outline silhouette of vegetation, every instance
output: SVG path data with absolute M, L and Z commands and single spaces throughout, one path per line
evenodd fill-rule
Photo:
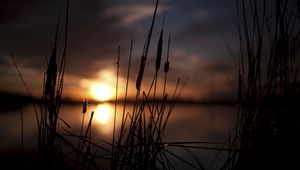
M 171 57 L 169 53 L 172 35 L 168 35 L 167 54 L 163 70 L 160 69 L 162 57 L 164 38 L 164 27 L 165 13 L 161 28 L 156 52 L 155 73 L 148 90 L 142 88 L 144 73 L 147 63 L 148 53 L 152 37 L 159 1 L 156 0 L 152 22 L 146 38 L 136 79 L 136 94 L 132 110 L 128 110 L 128 93 L 133 46 L 133 39 L 131 42 L 124 99 L 119 101 L 119 77 L 121 54 L 121 47 L 118 47 L 116 67 L 116 90 L 113 128 L 111 142 L 92 138 L 92 132 L 94 111 L 88 112 L 88 101 L 84 101 L 82 107 L 82 118 L 79 132 L 74 132 L 70 125 L 60 117 L 59 111 L 62 104 L 62 95 L 67 53 L 68 25 L 68 3 L 66 8 L 65 21 L 64 42 L 61 56 L 58 55 L 58 42 L 61 14 L 59 17 L 48 63 L 43 82 L 43 98 L 41 102 L 34 104 L 35 113 L 38 130 L 38 169 L 175 169 L 170 158 L 180 161 L 192 169 L 206 169 L 202 163 L 192 151 L 196 149 L 205 149 L 228 152 L 228 156 L 222 169 L 248 170 L 253 169 L 291 169 L 291 167 L 299 167 L 296 156 L 299 150 L 300 128 L 299 108 L 296 103 L 300 98 L 300 91 L 298 69 L 298 59 L 300 43 L 300 3 L 296 1 L 278 0 L 236 0 L 236 4 L 238 16 L 238 27 L 240 51 L 238 77 L 238 115 L 235 129 L 229 137 L 228 143 L 222 147 L 207 147 L 208 144 L 219 145 L 213 142 L 199 142 L 195 141 L 175 142 L 163 140 L 169 119 L 189 77 L 183 80 L 179 78 L 172 95 L 166 92 Z M 193 157 L 195 161 L 187 160 L 172 152 L 172 148 L 180 147 Z M 26 100 L 32 99 L 30 92 L 25 83 L 12 56 L 16 68 L 29 96 Z M 161 75 L 164 80 L 163 84 L 159 84 L 158 79 Z M 122 105 L 123 109 L 117 111 L 117 105 Z M 121 122 L 117 122 L 117 115 L 121 115 Z M 23 115 L 21 111 L 22 129 L 23 134 Z M 157 91 L 158 87 L 162 89 L 162 93 Z M 84 125 L 87 117 L 89 124 Z
M 58 36 L 61 20 L 61 13 L 59 16 L 57 25 L 46 72 L 44 77 L 43 88 L 43 97 L 42 101 L 38 103 L 38 108 L 34 102 L 34 106 L 38 130 L 38 169 L 99 169 L 105 167 L 112 169 L 174 169 L 169 157 L 173 157 L 194 169 L 204 169 L 203 165 L 189 149 L 191 148 L 204 149 L 196 144 L 203 144 L 203 142 L 164 142 L 163 138 L 168 121 L 174 108 L 187 81 L 188 76 L 183 82 L 179 79 L 172 95 L 166 94 L 168 72 L 170 66 L 169 55 L 171 36 L 169 34 L 167 53 L 166 59 L 163 70 L 164 74 L 163 93 L 158 95 L 157 89 L 159 85 L 157 81 L 159 74 L 162 56 L 163 46 L 163 31 L 164 19 L 163 21 L 158 42 L 154 76 L 149 89 L 144 91 L 141 86 L 146 65 L 148 53 L 155 21 L 159 0 L 157 0 L 150 29 L 144 45 L 140 66 L 136 81 L 136 97 L 134 101 L 134 106 L 132 111 L 126 110 L 127 102 L 127 96 L 129 76 L 131 69 L 131 63 L 133 44 L 133 39 L 131 42 L 126 86 L 122 114 L 117 114 L 118 94 L 118 83 L 120 63 L 120 47 L 118 48 L 117 65 L 117 74 L 114 123 L 112 142 L 95 140 L 92 136 L 93 117 L 94 111 L 89 115 L 89 121 L 86 127 L 84 127 L 84 122 L 87 112 L 88 105 L 86 99 L 83 103 L 82 112 L 82 121 L 79 134 L 73 132 L 70 125 L 66 121 L 61 118 L 59 113 L 62 102 L 62 94 L 64 82 L 64 75 L 66 63 L 68 31 L 68 4 L 67 2 L 65 21 L 64 44 L 59 65 L 57 64 L 58 58 Z M 186 160 L 177 155 L 170 150 L 173 147 L 180 147 L 184 149 L 196 159 L 197 165 Z M 16 68 L 29 96 L 31 95 L 13 58 Z M 122 115 L 122 122 L 116 122 L 117 115 Z M 117 123 L 121 123 L 119 132 L 116 129 Z M 21 113 L 22 123 L 24 122 Z
M 300 5 L 299 1 L 276 0 L 272 1 L 264 0 L 237 0 L 236 4 L 238 16 L 238 27 L 240 47 L 238 86 L 238 115 L 236 127 L 229 140 L 229 149 L 228 160 L 222 169 L 234 169 L 238 170 L 257 169 L 299 169 L 299 164 L 296 156 L 299 152 L 300 132 L 300 123 L 299 107 L 297 103 L 300 98 L 300 91 L 298 69 L 300 40 L 299 36 L 300 32 Z

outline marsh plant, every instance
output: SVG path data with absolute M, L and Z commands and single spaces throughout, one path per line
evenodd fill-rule
M 62 161 L 62 153 L 60 143 L 57 139 L 58 135 L 57 130 L 57 125 L 59 120 L 65 123 L 59 116 L 59 112 L 60 108 L 63 88 L 64 75 L 66 62 L 67 44 L 68 20 L 68 4 L 66 10 L 65 28 L 64 45 L 60 63 L 58 66 L 57 61 L 58 54 L 57 50 L 58 48 L 57 46 L 58 36 L 60 21 L 61 16 L 59 15 L 58 23 L 57 23 L 55 36 L 52 44 L 51 53 L 48 64 L 47 70 L 44 76 L 43 96 L 42 103 L 40 103 L 40 113 L 37 117 L 38 121 L 38 145 L 39 159 L 41 159 L 41 166 L 48 165 L 49 168 L 55 168 L 55 166 L 61 166 L 59 161 Z
M 177 100 L 183 88 L 178 89 L 179 87 L 180 81 L 178 81 L 173 97 L 169 98 L 167 93 L 165 93 L 167 75 L 169 70 L 169 55 L 170 37 L 169 35 L 167 58 L 164 67 L 165 81 L 163 85 L 164 88 L 161 101 L 157 103 L 157 91 L 156 93 L 158 75 L 160 68 L 162 54 L 163 38 L 163 25 L 159 37 L 157 48 L 156 63 L 154 68 L 155 72 L 152 82 L 148 91 L 143 91 L 141 94 L 141 87 L 148 53 L 148 49 L 150 44 L 153 27 L 155 20 L 158 3 L 157 1 L 150 30 L 146 40 L 141 58 L 140 68 L 136 80 L 136 97 L 132 111 L 126 113 L 125 109 L 126 105 L 127 94 L 125 94 L 125 100 L 122 114 L 122 118 L 120 132 L 117 137 L 113 136 L 112 150 L 111 165 L 111 169 L 156 169 L 161 168 L 165 169 L 170 168 L 171 165 L 166 154 L 173 154 L 166 149 L 167 144 L 162 141 L 166 126 L 171 113 Z M 130 66 L 131 56 L 133 41 L 131 41 L 131 46 L 129 60 L 129 66 Z M 128 67 L 127 84 L 128 85 L 130 68 Z M 127 93 L 128 86 L 125 87 Z M 183 87 L 186 82 L 185 80 L 182 87 Z
M 299 107 L 297 103 L 300 100 L 298 66 L 299 66 L 300 28 L 300 5 L 299 1 L 276 0 L 272 1 L 266 0 L 237 0 L 236 2 L 238 17 L 238 28 L 240 49 L 238 79 L 238 115 L 236 127 L 229 140 L 229 149 L 228 160 L 222 169 L 296 169 L 300 167 L 296 156 L 299 152 L 300 127 L 299 120 L 300 122 Z
M 202 164 L 188 148 L 197 148 L 196 144 L 202 143 L 200 142 L 164 142 L 163 139 L 167 126 L 168 121 L 187 81 L 188 77 L 183 80 L 179 78 L 172 94 L 167 93 L 167 82 L 170 65 L 170 51 L 171 35 L 168 36 L 167 50 L 163 69 L 161 69 L 161 61 L 163 57 L 164 27 L 165 13 L 157 44 L 156 61 L 153 67 L 155 73 L 148 89 L 143 89 L 142 83 L 146 83 L 143 79 L 147 61 L 149 49 L 152 37 L 159 1 L 157 0 L 154 11 L 152 22 L 142 52 L 140 65 L 137 74 L 135 87 L 136 91 L 136 95 L 132 110 L 128 111 L 128 94 L 133 46 L 133 40 L 131 40 L 130 51 L 128 62 L 127 78 L 123 103 L 118 102 L 119 76 L 121 54 L 119 46 L 118 49 L 116 71 L 117 75 L 116 86 L 114 121 L 111 141 L 105 141 L 98 138 L 92 138 L 92 131 L 94 111 L 88 112 L 88 104 L 86 100 L 83 102 L 82 111 L 82 121 L 79 132 L 74 132 L 70 125 L 66 121 L 61 118 L 59 113 L 62 102 L 62 96 L 66 63 L 68 31 L 68 2 L 66 8 L 65 21 L 64 40 L 61 57 L 58 53 L 58 40 L 61 21 L 61 13 L 59 16 L 49 58 L 47 62 L 47 69 L 44 75 L 42 100 L 38 104 L 38 106 L 34 105 L 38 130 L 38 163 L 40 169 L 118 169 L 175 169 L 169 157 L 172 157 L 195 169 L 204 169 Z M 193 156 L 198 164 L 191 163 L 172 152 L 172 147 L 181 147 Z M 123 104 L 123 110 L 117 110 L 117 104 Z M 88 124 L 84 125 L 86 114 L 89 114 Z M 157 83 L 160 76 L 164 80 L 162 84 Z M 30 96 L 31 93 L 23 80 L 23 82 Z M 117 122 L 117 116 L 121 116 L 121 122 Z M 17 68 L 21 78 L 21 74 Z

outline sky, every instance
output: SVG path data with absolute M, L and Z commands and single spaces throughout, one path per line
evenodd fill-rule
M 166 14 L 164 28 L 162 64 L 165 60 L 168 38 L 168 34 L 171 34 L 170 54 L 170 71 L 168 77 L 168 93 L 173 93 L 178 77 L 183 81 L 185 77 L 189 77 L 187 84 L 184 88 L 181 98 L 194 100 L 235 98 L 237 70 L 236 62 L 232 55 L 236 56 L 237 39 L 238 35 L 236 21 L 235 0 L 160 0 L 159 6 L 145 72 L 142 86 L 142 90 L 146 90 L 154 75 L 155 61 L 158 40 L 165 10 Z M 135 94 L 135 81 L 145 40 L 150 27 L 155 4 L 155 0 L 69 0 L 69 22 L 66 72 L 63 96 L 67 98 L 82 99 L 96 96 L 95 91 L 91 90 L 95 85 L 101 84 L 106 91 L 113 91 L 116 80 L 116 71 L 117 49 L 119 45 L 121 50 L 119 93 L 124 93 L 130 46 L 130 39 L 134 40 L 130 77 L 130 95 Z M 15 93 L 25 93 L 25 89 L 16 71 L 11 58 L 12 53 L 25 81 L 32 94 L 37 97 L 42 93 L 43 77 L 47 67 L 46 58 L 50 56 L 51 44 L 55 33 L 55 29 L 60 11 L 65 15 L 65 1 L 59 0 L 1 0 L 0 7 L 0 91 Z M 162 90 L 163 75 L 162 71 L 159 76 L 159 90 Z M 63 38 L 63 20 L 59 36 Z M 63 43 L 61 38 L 58 46 L 62 47 Z

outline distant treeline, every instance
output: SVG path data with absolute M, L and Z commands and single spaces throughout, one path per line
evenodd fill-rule
M 18 109 L 18 108 L 23 106 L 34 101 L 36 101 L 32 98 L 24 95 L 14 93 L 0 92 L 0 112 L 6 111 L 9 110 L 14 110 Z

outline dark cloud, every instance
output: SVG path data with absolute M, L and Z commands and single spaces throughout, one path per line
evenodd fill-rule
M 5 24 L 15 22 L 19 20 L 23 17 L 27 15 L 35 7 L 34 4 L 38 1 L 36 0 L 1 0 L 0 5 L 0 24 L 7 23 Z
M 122 43 L 122 39 L 124 39 L 124 35 L 129 34 L 128 30 L 117 28 L 116 26 L 119 21 L 119 18 L 105 18 L 102 13 L 109 6 L 101 1 L 96 0 L 86 1 L 82 1 L 78 0 L 70 2 L 70 10 L 69 15 L 70 19 L 69 26 L 69 39 L 68 49 L 69 53 L 68 68 L 68 72 L 79 75 L 87 75 L 95 72 L 95 67 L 93 71 L 93 64 L 98 60 L 109 59 L 115 53 L 118 43 Z M 17 13 L 16 16 L 11 16 L 10 13 L 6 12 L 7 17 L 9 21 L 16 20 L 13 22 L 1 22 L 1 27 L 0 34 L 1 38 L 0 43 L 0 57 L 8 57 L 11 50 L 15 53 L 16 58 L 25 59 L 30 60 L 32 68 L 45 69 L 45 55 L 49 53 L 51 45 L 55 32 L 55 28 L 57 23 L 59 11 L 65 8 L 65 3 L 57 0 L 55 1 L 45 1 L 42 3 L 32 1 L 35 7 L 33 11 L 23 17 L 21 16 L 23 12 L 16 9 Z M 16 1 L 15 3 L 11 2 L 7 3 L 6 7 L 11 7 L 21 8 L 23 3 L 19 3 Z M 60 34 L 62 38 L 63 30 Z M 59 45 L 63 45 L 61 41 Z M 83 69 L 88 67 L 90 69 Z M 61 24 L 64 24 L 62 20 Z
M 226 54 L 226 42 L 230 42 L 231 45 L 235 40 L 237 34 L 235 25 L 234 10 L 234 6 L 233 2 L 229 1 L 215 1 L 197 1 L 193 7 L 190 7 L 193 9 L 190 15 L 190 22 L 186 24 L 184 28 L 177 33 L 175 41 L 178 42 L 178 46 L 183 46 L 187 47 L 188 51 L 193 51 L 194 53 L 198 53 L 202 56 L 211 57 L 209 58 L 224 57 Z

